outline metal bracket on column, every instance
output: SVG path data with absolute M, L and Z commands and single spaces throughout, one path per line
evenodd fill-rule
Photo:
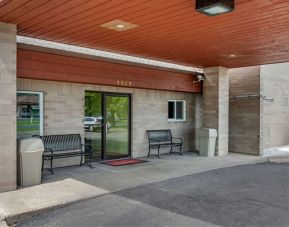
M 249 100 L 254 99 L 262 99 L 268 101 L 274 101 L 274 99 L 273 98 L 269 98 L 264 95 L 241 95 L 237 96 L 231 96 L 228 98 L 236 100 L 239 99 L 251 99 Z

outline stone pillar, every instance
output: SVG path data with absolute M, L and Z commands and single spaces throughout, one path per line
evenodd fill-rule
M 16 189 L 16 52 L 17 48 L 16 41 L 16 25 L 8 24 L 0 22 L 0 192 L 8 191 Z
M 222 67 L 213 67 L 205 69 L 205 77 L 203 89 L 203 127 L 208 128 L 213 128 L 218 130 L 218 136 L 216 144 L 216 155 L 220 156 L 228 154 L 228 139 L 229 117 L 229 79 L 227 69 Z

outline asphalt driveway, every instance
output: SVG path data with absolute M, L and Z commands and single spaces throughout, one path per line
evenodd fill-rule
M 123 190 L 67 207 L 55 210 L 29 219 L 17 225 L 20 226 L 216 226 L 289 226 L 289 164 L 283 164 L 265 163 L 262 164 L 239 166 L 220 169 L 186 176 L 155 183 L 148 184 L 133 188 Z

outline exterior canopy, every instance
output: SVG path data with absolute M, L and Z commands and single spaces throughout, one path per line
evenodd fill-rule
M 66 1 L 50 0 L 34 0 L 12 1 L 5 0 L 0 2 L 0 21 L 18 25 L 17 35 L 25 36 L 80 46 L 126 54 L 202 68 L 221 65 L 230 68 L 245 66 L 266 64 L 289 61 L 288 25 L 289 19 L 288 9 L 289 1 L 285 0 L 236 0 L 234 12 L 212 17 L 206 16 L 195 11 L 195 0 L 156 0 L 152 1 L 138 0 L 120 0 L 116 1 L 104 0 L 89 1 L 85 0 Z M 121 24 L 112 24 L 116 21 Z

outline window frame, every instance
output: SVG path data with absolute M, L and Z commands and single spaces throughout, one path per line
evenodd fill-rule
M 166 111 L 168 111 L 167 114 L 168 122 L 185 122 L 187 120 L 186 107 L 186 100 L 168 100 L 168 103 L 167 104 L 169 108 L 169 103 L 172 102 L 174 103 L 174 118 L 169 118 L 169 110 Z M 182 119 L 178 119 L 176 118 L 177 114 L 177 110 L 176 105 L 177 107 L 176 103 L 178 102 L 182 102 L 183 106 L 182 111 L 183 118 Z
M 39 107 L 40 123 L 39 132 L 40 136 L 43 136 L 44 134 L 44 92 L 36 91 L 32 91 L 18 90 L 20 91 L 16 91 L 16 95 L 19 94 L 35 94 L 39 95 Z M 17 102 L 16 105 L 17 107 Z

